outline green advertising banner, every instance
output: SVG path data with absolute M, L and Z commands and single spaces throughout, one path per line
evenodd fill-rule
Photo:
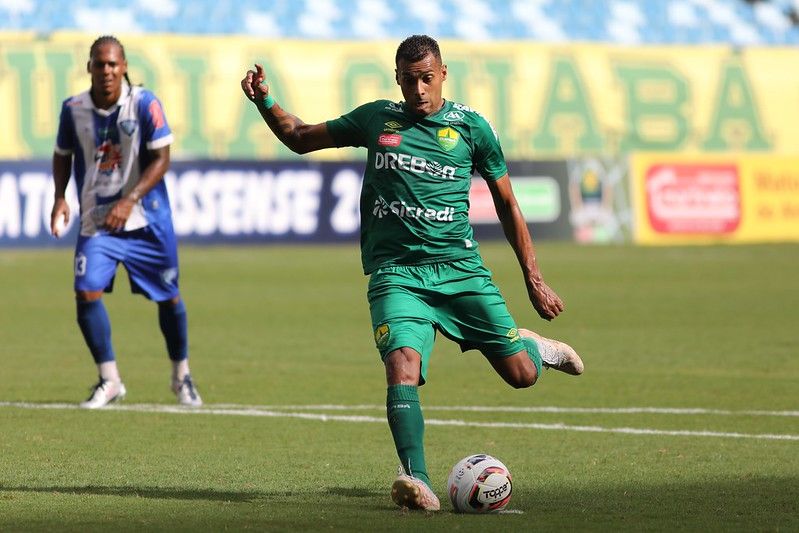
M 799 106 L 795 100 L 799 90 L 799 50 L 767 48 L 737 50 L 727 47 L 662 47 L 634 48 L 605 45 L 545 45 L 526 42 L 472 43 L 441 41 L 442 53 L 449 72 L 444 91 L 445 97 L 469 105 L 490 119 L 499 134 L 508 159 L 547 159 L 631 151 L 796 153 L 799 143 Z M 310 124 L 334 118 L 364 102 L 380 98 L 402 99 L 394 78 L 395 42 L 313 42 L 232 37 L 193 37 L 150 35 L 118 35 L 126 48 L 130 78 L 157 92 L 177 139 L 172 151 L 177 158 L 248 159 L 284 159 L 296 157 L 275 140 L 242 93 L 238 82 L 255 61 L 264 64 L 276 100 L 285 108 Z M 89 87 L 86 65 L 93 34 L 58 33 L 42 38 L 32 34 L 0 33 L 0 98 L 5 104 L 0 115 L 0 160 L 50 157 L 62 99 Z M 313 158 L 333 160 L 362 158 L 354 148 L 313 153 Z

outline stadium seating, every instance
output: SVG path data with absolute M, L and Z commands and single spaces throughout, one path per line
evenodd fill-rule
M 471 40 L 523 39 L 545 42 L 586 41 L 624 44 L 727 43 L 735 45 L 799 45 L 799 0 L 403 0 L 256 0 L 244 3 L 237 0 L 135 0 L 110 6 L 106 0 L 72 0 L 68 10 L 57 0 L 0 0 L 0 31 L 32 31 L 45 34 L 60 30 L 76 30 L 94 33 L 115 33 L 240 34 L 274 38 L 329 39 L 397 39 L 412 33 L 428 33 L 437 37 Z

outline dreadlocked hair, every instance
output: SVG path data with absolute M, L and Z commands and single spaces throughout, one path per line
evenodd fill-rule
M 121 52 L 122 58 L 126 60 L 125 50 L 122 44 L 115 36 L 109 35 L 102 35 L 94 41 L 90 48 L 90 60 L 97 52 L 100 46 L 109 44 L 118 46 Z M 125 72 L 124 77 L 129 86 L 132 87 L 133 85 L 129 77 L 127 72 Z

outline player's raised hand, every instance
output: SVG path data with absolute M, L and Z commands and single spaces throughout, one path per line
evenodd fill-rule
M 544 281 L 539 281 L 528 285 L 528 290 L 531 302 L 541 318 L 547 320 L 551 320 L 559 315 L 564 309 L 564 305 L 561 299 Z
M 263 101 L 269 93 L 269 88 L 265 81 L 265 75 L 262 65 L 255 63 L 255 70 L 248 70 L 241 82 L 241 87 L 246 97 L 253 102 Z

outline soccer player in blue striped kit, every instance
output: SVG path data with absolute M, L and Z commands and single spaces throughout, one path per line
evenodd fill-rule
M 181 405 L 196 407 L 203 404 L 189 372 L 187 320 L 185 305 L 179 293 L 177 244 L 172 224 L 169 200 L 163 177 L 170 164 L 169 146 L 174 140 L 160 102 L 152 92 L 131 84 L 128 77 L 124 47 L 114 36 L 98 37 L 91 47 L 87 70 L 91 77 L 91 89 L 65 100 L 62 107 L 53 160 L 55 198 L 51 216 L 51 230 L 57 237 L 70 216 L 65 191 L 73 169 L 80 203 L 80 231 L 75 250 L 74 279 L 78 323 L 98 369 L 99 377 L 89 398 L 80 404 L 83 408 L 100 408 L 125 397 L 126 389 L 120 377 L 111 338 L 111 324 L 102 299 L 103 292 L 111 292 L 118 263 L 122 263 L 127 270 L 132 290 L 157 303 L 159 321 L 172 367 L 172 389 Z

